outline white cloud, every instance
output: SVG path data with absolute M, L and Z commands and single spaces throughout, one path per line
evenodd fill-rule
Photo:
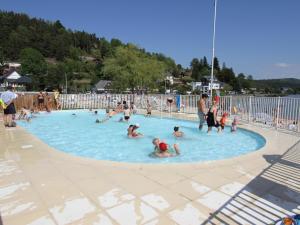
M 275 66 L 278 67 L 282 68 L 286 68 L 291 66 L 291 64 L 287 64 L 287 63 L 282 62 L 280 63 L 276 63 Z

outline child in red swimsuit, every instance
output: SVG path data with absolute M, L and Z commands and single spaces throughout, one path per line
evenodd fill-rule
M 170 153 L 170 146 L 166 143 L 162 141 L 161 142 L 159 138 L 154 138 L 152 142 L 155 147 L 154 150 L 154 155 L 157 157 L 161 158 L 172 157 L 180 155 L 180 151 L 178 145 L 176 144 L 173 145 L 175 153 Z
M 225 112 L 222 116 L 220 120 L 219 125 L 221 128 L 222 129 L 218 131 L 223 131 L 225 127 L 228 115 L 229 114 Z

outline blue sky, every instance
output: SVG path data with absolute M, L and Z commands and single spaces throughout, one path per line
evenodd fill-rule
M 67 0 L 53 0 L 49 1 L 35 0 L 1 0 L 0 9 L 26 13 L 33 17 L 38 17 L 53 21 L 60 20 L 65 27 L 95 33 L 100 37 L 117 38 L 125 42 L 131 42 L 152 52 L 161 52 L 175 59 L 177 63 L 188 66 L 192 58 L 206 56 L 211 60 L 212 38 L 213 4 L 213 0 L 153 0 L 149 1 L 143 0 L 87 0 L 83 1 Z M 227 66 L 234 68 L 235 72 L 242 72 L 250 74 L 259 79 L 266 78 L 291 77 L 300 78 L 300 0 L 218 0 L 218 4 L 216 36 L 216 54 L 221 63 L 225 61 Z

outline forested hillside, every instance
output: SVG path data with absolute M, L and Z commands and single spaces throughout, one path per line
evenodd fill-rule
M 26 15 L 12 12 L 0 12 L 0 62 L 14 61 L 18 61 L 22 63 L 22 73 L 31 76 L 34 81 L 32 89 L 60 86 L 64 84 L 65 74 L 70 82 L 70 88 L 76 89 L 76 86 L 81 86 L 84 82 L 88 83 L 87 87 L 93 84 L 100 79 L 114 79 L 113 74 L 104 73 L 103 68 L 106 59 L 115 58 L 116 52 L 125 50 L 136 57 L 130 58 L 131 68 L 137 70 L 142 77 L 151 75 L 143 73 L 144 67 L 153 68 L 156 72 L 154 79 L 160 79 L 164 75 L 166 71 L 173 72 L 177 69 L 174 60 L 161 54 L 148 52 L 131 44 L 125 44 L 116 38 L 109 41 L 104 38 L 100 38 L 95 35 L 82 31 L 74 31 L 67 29 L 58 21 L 54 22 L 46 21 L 41 19 L 31 18 Z M 122 78 L 122 87 L 127 86 L 133 86 L 133 83 L 126 83 L 133 79 L 140 79 L 137 77 L 132 77 L 127 81 Z M 139 65 L 143 61 L 143 65 Z

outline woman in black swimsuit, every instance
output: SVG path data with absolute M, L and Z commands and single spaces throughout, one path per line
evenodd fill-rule
M 212 129 L 212 127 L 217 127 L 218 129 L 219 125 L 219 124 L 217 120 L 217 103 L 214 99 L 213 102 L 213 104 L 210 108 L 207 114 L 207 123 L 208 129 L 207 133 L 209 133 Z

